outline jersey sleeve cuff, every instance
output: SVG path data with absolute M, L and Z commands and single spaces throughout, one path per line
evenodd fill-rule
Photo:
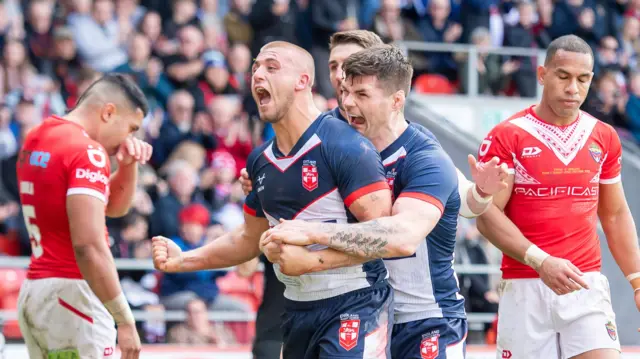
M 401 197 L 409 198 L 418 199 L 433 205 L 438 208 L 442 215 L 444 210 L 444 205 L 436 198 L 432 196 L 423 193 L 415 192 L 404 192 L 400 194 L 398 198 L 403 198 Z
M 80 194 L 87 195 L 94 197 L 100 200 L 104 203 L 106 204 L 107 202 L 105 195 L 105 194 L 95 189 L 88 188 L 84 187 L 77 187 L 73 188 L 68 189 L 66 194 L 67 196 L 76 195 Z
M 349 207 L 358 199 L 363 196 L 376 191 L 383 190 L 389 190 L 389 186 L 386 181 L 379 181 L 381 182 L 376 182 L 365 186 L 353 192 L 344 199 L 344 204 Z
M 601 178 L 599 182 L 601 183 L 599 184 L 615 184 L 621 181 L 621 175 L 619 175 L 615 177 L 610 179 L 603 179 Z
M 257 211 L 254 209 L 250 207 L 245 203 L 243 206 L 243 210 L 245 213 L 254 217 L 257 217 Z

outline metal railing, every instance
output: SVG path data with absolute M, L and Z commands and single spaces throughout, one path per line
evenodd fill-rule
M 150 311 L 134 310 L 133 314 L 136 321 L 158 320 L 173 321 L 184 321 L 187 316 L 186 311 Z M 230 322 L 247 322 L 254 321 L 256 317 L 254 313 L 245 313 L 218 311 L 209 311 L 208 316 L 209 320 L 213 321 Z M 148 271 L 155 270 L 151 260 L 129 259 L 115 259 L 116 268 L 119 270 L 135 270 Z M 457 274 L 496 274 L 500 273 L 499 267 L 488 265 L 456 265 L 455 267 Z M 0 268 L 24 269 L 28 267 L 30 261 L 30 257 L 0 257 Z M 468 313 L 468 319 L 470 323 L 489 323 L 493 321 L 496 315 L 492 313 Z M 17 319 L 17 311 L 0 310 L 0 322 L 3 320 L 13 320 Z M 263 271 L 264 266 L 260 263 L 257 271 Z M 233 270 L 234 267 L 219 269 L 225 271 Z
M 400 41 L 395 44 L 403 50 L 407 55 L 409 51 L 424 52 L 463 53 L 467 54 L 465 61 L 467 61 L 468 91 L 466 95 L 472 97 L 481 96 L 478 91 L 479 85 L 479 75 L 477 70 L 479 53 L 487 53 L 506 56 L 536 57 L 538 64 L 543 64 L 547 55 L 544 50 L 532 48 L 510 47 L 484 47 L 481 49 L 475 45 L 461 44 L 440 43 L 413 41 Z M 542 87 L 538 84 L 536 90 L 536 97 L 540 99 Z

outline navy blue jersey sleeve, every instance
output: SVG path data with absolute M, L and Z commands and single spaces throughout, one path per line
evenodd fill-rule
M 432 204 L 443 212 L 448 200 L 452 193 L 457 193 L 458 184 L 456 168 L 447 154 L 439 147 L 433 147 L 430 149 L 421 151 L 407 156 L 403 167 L 402 178 L 403 189 L 398 197 L 406 197 L 418 199 Z
M 346 206 L 348 207 L 359 198 L 367 194 L 372 192 L 389 188 L 384 175 L 384 168 L 379 154 L 371 142 L 353 130 L 349 128 L 348 131 L 343 131 L 339 134 L 340 139 L 336 141 L 330 141 L 324 145 L 327 153 L 327 161 L 333 173 L 340 194 Z
M 252 216 L 257 217 L 265 217 L 260 200 L 257 194 L 256 190 L 255 185 L 251 192 L 246 196 L 243 208 L 244 212 Z M 261 148 L 257 148 L 252 151 L 248 157 L 247 162 L 247 167 L 246 169 L 249 175 L 250 180 L 255 183 L 255 178 L 253 168 L 257 158 L 261 152 Z

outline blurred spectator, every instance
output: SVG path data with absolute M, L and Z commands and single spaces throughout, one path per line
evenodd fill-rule
M 628 101 L 625 108 L 629 126 L 629 128 L 636 140 L 640 143 L 640 72 L 634 72 L 631 76 L 629 81 L 630 87 L 630 92 Z
M 522 2 L 517 7 L 519 15 L 518 23 L 505 29 L 504 46 L 528 48 L 546 48 L 550 42 L 550 38 L 544 29 L 534 30 L 534 26 L 535 6 L 529 2 Z M 536 75 L 537 61 L 536 57 L 526 56 L 520 57 L 512 57 L 504 63 L 508 63 L 507 68 L 511 73 L 516 88 L 520 97 L 535 97 L 537 88 L 537 79 Z
M 228 55 L 229 61 L 228 60 L 229 65 L 230 75 L 229 83 L 236 93 L 241 94 L 246 94 L 250 93 L 251 75 L 251 69 L 252 61 L 250 49 L 245 44 L 236 44 L 231 47 Z
M 67 27 L 57 27 L 53 32 L 53 44 L 52 67 L 48 74 L 60 87 L 60 93 L 67 107 L 71 107 L 69 100 L 73 95 L 77 93 L 77 83 L 80 77 L 81 65 L 74 40 L 72 31 Z
M 401 16 L 401 7 L 400 0 L 382 0 L 382 4 L 380 9 L 374 20 L 373 29 L 381 38 L 386 43 L 390 43 L 396 41 L 420 41 L 422 37 L 420 33 L 413 23 L 413 22 Z
M 197 83 L 204 70 L 204 62 L 201 56 L 203 49 L 203 35 L 200 29 L 195 26 L 190 25 L 182 28 L 178 31 L 179 48 L 177 54 L 169 56 L 165 59 L 166 71 L 169 78 L 175 87 L 189 90 L 193 95 L 197 89 Z M 184 2 L 190 0 L 180 0 Z
M 455 43 L 459 41 L 463 30 L 460 24 L 452 21 L 449 17 L 451 11 L 449 0 L 430 0 L 429 5 L 428 12 L 423 19 L 420 20 L 419 26 L 424 41 L 430 42 L 449 43 Z M 427 68 L 429 73 L 437 73 L 446 76 L 449 80 L 454 81 L 457 76 L 457 71 L 456 64 L 451 53 L 443 52 L 437 52 L 433 53 L 428 53 L 428 63 Z
M 114 5 L 111 0 L 94 0 L 92 9 L 91 16 L 77 14 L 69 17 L 69 25 L 74 34 L 74 38 L 80 55 L 87 65 L 97 71 L 103 72 L 112 70 L 127 61 L 127 55 L 124 49 L 124 45 L 127 39 L 128 31 L 121 26 L 115 17 Z
M 133 28 L 126 30 L 130 32 L 139 25 L 139 24 L 146 12 L 145 8 L 139 5 L 139 0 L 115 0 L 115 9 L 119 25 L 125 26 Z
M 490 94 L 497 95 L 504 90 L 513 73 L 519 69 L 519 63 L 513 60 L 508 60 L 501 64 L 501 56 L 486 52 L 485 49 L 489 48 L 491 44 L 491 39 L 489 30 L 483 27 L 478 27 L 471 33 L 471 43 L 478 47 L 477 71 L 478 73 L 478 94 Z M 468 89 L 468 62 L 466 53 L 458 53 L 459 69 L 460 87 L 461 93 L 467 93 Z
M 626 81 L 625 80 L 623 72 L 627 70 L 621 62 L 621 59 L 619 55 L 619 49 L 618 42 L 615 37 L 609 36 L 604 36 L 600 42 L 595 55 L 594 73 L 596 77 L 598 77 L 606 72 L 614 75 L 619 86 L 624 86 Z
M 195 100 L 191 94 L 184 90 L 174 91 L 168 102 L 168 117 L 160 127 L 158 135 L 152 142 L 154 149 L 152 157 L 152 163 L 157 167 L 162 166 L 166 159 L 179 143 L 186 140 L 193 140 L 203 145 L 207 148 L 214 148 L 216 144 L 214 139 L 211 134 L 203 133 L 202 128 L 194 125 Z
M 187 322 L 176 325 L 169 331 L 168 338 L 169 343 L 197 345 L 210 345 L 225 346 L 235 344 L 235 339 L 232 332 L 228 330 L 223 326 L 217 323 L 211 324 L 208 319 L 208 314 L 206 305 L 201 299 L 191 299 L 186 306 L 187 314 Z
M 138 258 L 145 259 L 150 258 L 150 243 L 148 239 L 148 223 L 145 217 L 136 212 L 130 212 L 119 220 L 119 224 L 116 228 L 111 227 L 109 231 L 115 241 L 112 247 L 112 252 L 115 258 Z
M 217 141 L 217 149 L 226 151 L 232 155 L 236 164 L 236 176 L 239 176 L 239 171 L 246 166 L 246 160 L 252 149 L 251 135 L 248 128 L 248 120 L 247 116 L 241 113 L 241 104 L 237 97 L 227 96 L 219 96 L 214 98 L 209 108 L 213 119 L 213 128 Z
M 597 80 L 594 86 L 589 93 L 582 109 L 600 120 L 613 126 L 627 128 L 627 122 L 624 114 L 626 103 L 625 95 L 621 93 L 614 73 L 605 73 Z
M 318 66 L 315 66 L 316 74 L 315 79 L 318 92 L 326 98 L 335 96 L 329 77 L 329 70 L 326 65 L 329 61 L 329 50 L 328 46 L 330 37 L 334 32 L 339 31 L 355 30 L 359 28 L 357 17 L 359 10 L 360 1 L 356 0 L 332 1 L 334 0 L 313 0 L 311 4 L 313 43 L 311 52 Z
M 220 293 L 215 279 L 225 275 L 226 271 L 200 271 L 187 273 L 164 273 L 161 284 L 162 302 L 167 309 L 184 309 L 191 300 L 198 298 L 208 304 L 209 309 L 214 310 L 242 312 L 252 311 L 246 303 L 230 296 Z M 183 208 L 179 213 L 180 230 L 179 235 L 171 238 L 183 251 L 195 249 L 203 246 L 206 242 L 206 230 L 210 223 L 210 212 L 202 204 L 193 204 Z
M 461 42 L 466 43 L 470 41 L 471 32 L 478 27 L 483 27 L 491 30 L 492 34 L 494 31 L 495 25 L 491 27 L 493 15 L 499 14 L 499 8 L 500 0 L 466 0 L 460 2 L 461 6 L 459 11 L 460 17 L 459 21 L 462 26 L 460 37 Z
M 150 232 L 151 236 L 162 235 L 170 238 L 179 235 L 179 229 L 178 216 L 180 212 L 184 207 L 194 203 L 204 203 L 204 199 L 201 192 L 197 190 L 198 175 L 195 169 L 187 162 L 180 160 L 176 160 L 168 167 L 167 171 L 168 191 L 160 195 L 154 204 L 155 210 L 151 216 L 150 223 Z
M 278 40 L 296 43 L 297 39 L 295 29 L 298 8 L 295 0 L 256 0 L 252 6 L 249 21 L 253 29 L 253 34 L 252 53 L 256 55 L 261 47 L 269 42 Z M 352 0 L 345 0 L 342 2 L 348 2 Z M 315 0 L 317 2 L 323 0 Z
M 24 78 L 31 65 L 28 59 L 24 45 L 20 41 L 13 39 L 9 39 L 5 44 L 2 50 L 2 62 L 3 74 L 2 93 L 3 95 L 21 87 Z
M 638 68 L 638 51 L 640 51 L 640 20 L 634 17 L 627 16 L 624 20 L 624 24 L 620 35 L 621 55 L 620 57 L 624 65 L 628 66 L 630 69 L 634 69 Z
M 204 75 L 202 80 L 198 85 L 199 92 L 196 101 L 196 108 L 206 108 L 211 102 L 214 97 L 220 95 L 238 94 L 239 91 L 233 87 L 230 81 L 230 75 L 224 55 L 217 50 L 211 50 L 203 55 L 204 67 Z
M 40 72 L 45 72 L 50 71 L 51 65 L 51 59 L 53 56 L 53 35 L 52 31 L 53 9 L 53 4 L 47 0 L 32 0 L 27 7 L 27 18 L 26 27 L 27 39 L 30 61 Z
M 173 39 L 179 36 L 179 33 L 181 29 L 187 26 L 198 26 L 199 22 L 197 16 L 197 12 L 198 8 L 195 0 L 175 0 L 171 2 L 172 10 L 172 17 L 164 23 L 163 30 L 163 34 L 169 39 Z
M 17 137 L 10 127 L 11 115 L 11 110 L 4 104 L 0 103 L 0 160 L 2 160 L 12 156 L 17 153 L 18 149 Z
M 238 43 L 250 46 L 253 40 L 253 29 L 249 21 L 249 16 L 252 10 L 251 1 L 249 0 L 231 0 L 230 10 L 224 17 L 224 30 L 228 37 L 228 42 L 233 44 Z
M 164 108 L 173 90 L 173 87 L 164 73 L 162 61 L 155 57 L 151 58 L 151 42 L 147 37 L 140 33 L 134 33 L 130 39 L 128 53 L 129 61 L 114 70 L 116 72 L 127 73 L 133 75 L 137 83 L 143 91 L 149 101 L 152 108 L 159 106 Z
M 601 13 L 597 12 L 589 0 L 567 0 L 565 1 L 559 1 L 554 3 L 552 19 L 552 24 L 548 30 L 551 37 L 556 38 L 565 35 L 574 34 L 587 41 L 594 49 L 605 34 L 606 28 L 605 19 Z
M 161 57 L 175 54 L 178 50 L 178 45 L 177 41 L 172 41 L 162 34 L 162 19 L 158 13 L 153 11 L 148 11 L 142 18 L 140 24 L 139 29 L 151 42 L 152 48 L 152 52 L 155 56 L 159 56 Z

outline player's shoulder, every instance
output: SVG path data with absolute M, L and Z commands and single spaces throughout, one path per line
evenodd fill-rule
M 405 162 L 405 166 L 415 167 L 418 168 L 422 166 L 437 167 L 441 167 L 445 170 L 454 170 L 455 166 L 447 153 L 435 137 L 431 137 L 427 134 L 413 128 L 414 133 L 408 144 L 406 149 L 407 153 Z
M 256 162 L 268 147 L 271 146 L 274 140 L 272 138 L 258 146 L 254 147 L 247 158 L 246 167 L 248 172 L 251 173 L 252 170 Z
M 531 112 L 531 108 L 527 108 L 517 112 L 510 116 L 493 127 L 491 133 L 495 135 L 500 134 L 508 135 L 514 131 L 520 130 L 519 122 L 526 121 L 528 116 L 530 116 Z
M 347 123 L 337 118 L 330 112 L 324 112 L 317 120 L 317 125 L 315 132 L 322 143 L 323 148 L 335 149 L 347 151 L 360 151 L 363 149 L 376 149 L 370 141 Z
M 46 119 L 39 125 L 28 133 L 25 139 L 25 143 L 37 143 L 39 147 L 64 155 L 84 151 L 91 148 L 101 151 L 105 151 L 101 144 L 90 137 L 81 126 L 57 116 L 51 116 Z
M 582 117 L 582 120 L 590 121 L 594 122 L 594 125 L 592 133 L 596 135 L 612 136 L 617 136 L 617 132 L 613 126 L 607 123 L 602 121 L 589 113 L 581 110 L 580 116 Z
M 439 143 L 439 142 L 434 134 L 428 129 L 420 124 L 411 121 L 409 126 L 414 128 L 428 138 L 434 140 L 434 141 Z

